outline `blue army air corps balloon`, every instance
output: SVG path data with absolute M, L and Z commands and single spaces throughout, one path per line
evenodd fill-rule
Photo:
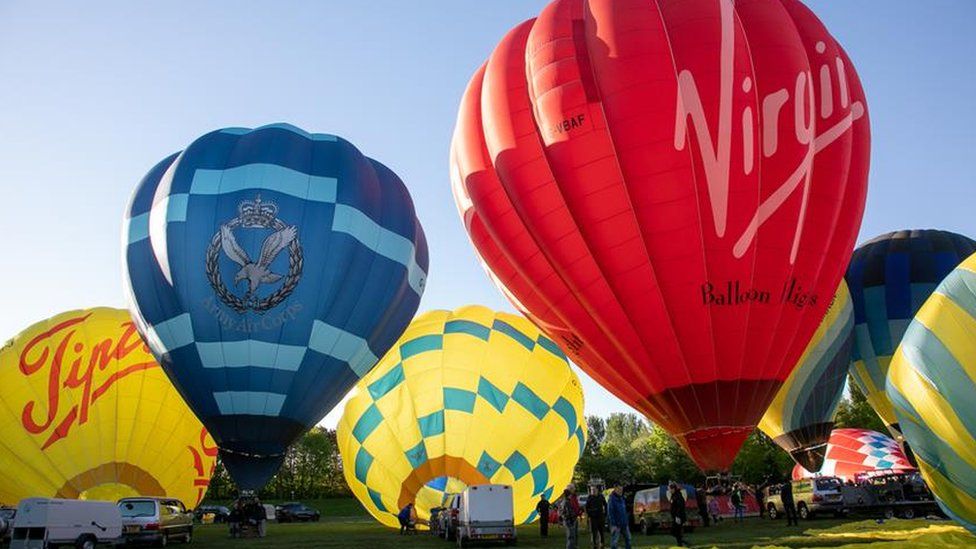
M 217 442 L 224 465 L 242 490 L 262 488 L 281 465 L 288 446 L 323 417 L 399 338 L 417 310 L 428 272 L 427 243 L 406 187 L 391 170 L 364 155 L 351 143 L 332 135 L 307 133 L 293 126 L 278 124 L 253 129 L 227 128 L 204 135 L 181 152 L 164 159 L 145 176 L 135 192 L 124 223 L 125 265 L 130 307 L 139 329 L 174 384 Z

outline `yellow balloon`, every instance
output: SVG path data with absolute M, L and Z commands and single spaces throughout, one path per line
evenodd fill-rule
M 26 497 L 76 498 L 113 501 L 122 497 L 144 495 L 175 497 L 193 508 L 206 492 L 216 459 L 216 445 L 182 399 L 141 340 L 126 310 L 98 308 L 64 313 L 33 325 L 0 348 L 0 469 L 0 502 L 11 505 Z
M 430 508 L 441 505 L 445 493 L 458 492 L 468 485 L 490 483 L 512 485 L 516 524 L 536 520 L 535 506 L 540 494 L 558 495 L 570 480 L 586 441 L 582 388 L 561 350 L 524 317 L 494 311 L 480 306 L 469 306 L 453 311 L 431 311 L 416 318 L 379 364 L 356 385 L 336 431 L 347 482 L 358 499 L 375 518 L 385 525 L 397 527 L 397 511 L 414 501 L 419 519 L 428 519 Z
M 886 390 L 894 408 L 905 438 L 914 453 L 923 477 L 948 515 L 976 535 L 976 254 L 969 257 L 945 278 L 918 311 L 897 348 L 888 371 Z

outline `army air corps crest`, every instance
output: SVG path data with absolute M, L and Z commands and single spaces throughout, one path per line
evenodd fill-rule
M 272 202 L 263 202 L 259 195 L 254 201 L 242 201 L 238 207 L 239 216 L 223 224 L 213 236 L 206 257 L 206 272 L 209 281 L 220 300 L 240 314 L 250 309 L 261 313 L 277 306 L 293 292 L 302 275 L 303 253 L 299 241 L 296 227 L 287 225 L 277 218 L 278 206 Z M 237 236 L 248 231 L 259 231 L 265 235 L 259 254 L 253 258 L 238 242 Z M 230 289 L 225 284 L 220 271 L 221 253 L 238 267 Z M 288 273 L 274 272 L 273 267 L 275 261 L 284 251 L 288 257 Z M 265 286 L 278 287 L 268 294 L 260 291 Z

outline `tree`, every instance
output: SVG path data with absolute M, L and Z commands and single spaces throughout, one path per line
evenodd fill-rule
M 773 481 L 777 482 L 789 476 L 794 465 L 793 459 L 770 438 L 757 429 L 747 438 L 735 460 L 732 467 L 734 474 L 740 475 L 744 482 L 757 485 L 767 481 Z
M 606 435 L 606 424 L 603 418 L 596 416 L 586 416 L 587 428 L 587 439 L 584 451 L 584 455 L 594 456 L 598 454 Z
M 852 428 L 869 429 L 884 433 L 886 429 L 883 422 L 867 401 L 867 399 L 856 383 L 849 379 L 848 385 L 850 396 L 843 399 L 838 407 L 835 422 L 835 428 Z

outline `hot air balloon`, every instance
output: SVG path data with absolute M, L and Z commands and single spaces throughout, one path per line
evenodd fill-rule
M 529 523 L 537 518 L 535 507 L 540 495 L 551 496 L 572 480 L 573 471 L 586 443 L 582 386 L 559 347 L 523 317 L 469 305 L 454 311 L 434 311 L 418 316 L 377 367 L 357 384 L 336 430 L 346 481 L 363 506 L 381 523 L 396 528 L 398 510 L 413 502 L 420 519 L 428 519 L 430 508 L 442 505 L 444 493 L 462 491 L 466 486 L 490 483 L 512 485 L 516 523 Z
M 948 275 L 920 309 L 907 329 L 891 362 L 887 380 L 887 394 L 893 404 L 898 423 L 915 454 L 922 475 L 947 514 L 976 534 L 976 253 Z
M 822 466 L 828 441 L 834 424 L 833 419 L 847 380 L 853 337 L 853 311 L 847 285 L 842 281 L 824 318 L 797 364 L 759 423 L 759 428 L 792 456 L 797 463 L 809 471 L 818 471 Z
M 871 430 L 846 428 L 833 430 L 827 445 L 826 457 L 821 468 L 811 472 L 798 465 L 794 467 L 792 475 L 795 480 L 821 475 L 826 476 L 836 476 L 844 480 L 855 481 L 858 474 L 878 471 L 895 470 L 914 471 L 915 469 L 896 441 L 888 436 Z
M 319 421 L 376 362 L 409 324 L 423 292 L 428 264 L 426 240 L 405 186 L 393 172 L 337 136 L 307 133 L 291 125 L 277 124 L 254 129 L 227 128 L 204 135 L 181 152 L 165 159 L 147 174 L 134 194 L 125 223 L 125 260 L 130 307 L 141 332 L 172 381 L 220 447 L 221 460 L 242 490 L 259 490 L 279 468 L 288 445 Z
M 823 317 L 852 250 L 863 212 L 869 160 L 869 125 L 864 94 L 850 60 L 816 17 L 797 0 L 737 2 L 730 0 L 554 0 L 538 17 L 511 30 L 473 77 L 463 97 L 452 144 L 452 186 L 464 223 L 482 262 L 505 295 L 598 382 L 673 434 L 702 468 L 726 470 L 801 355 Z
M 203 499 L 214 468 L 217 451 L 207 432 L 181 398 L 142 341 L 127 311 L 105 308 L 66 312 L 29 327 L 0 348 L 0 478 L 0 503 L 12 505 L 27 497 L 76 498 L 113 501 L 128 496 L 157 496 L 178 498 L 191 508 Z
M 964 236 L 947 231 L 931 230 L 903 230 L 881 235 L 858 247 L 853 254 L 846 276 L 854 307 L 855 341 L 850 372 L 853 380 L 897 440 L 904 442 L 893 408 L 885 392 L 886 377 L 891 358 L 912 318 L 940 282 L 964 259 L 976 251 L 976 242 Z

